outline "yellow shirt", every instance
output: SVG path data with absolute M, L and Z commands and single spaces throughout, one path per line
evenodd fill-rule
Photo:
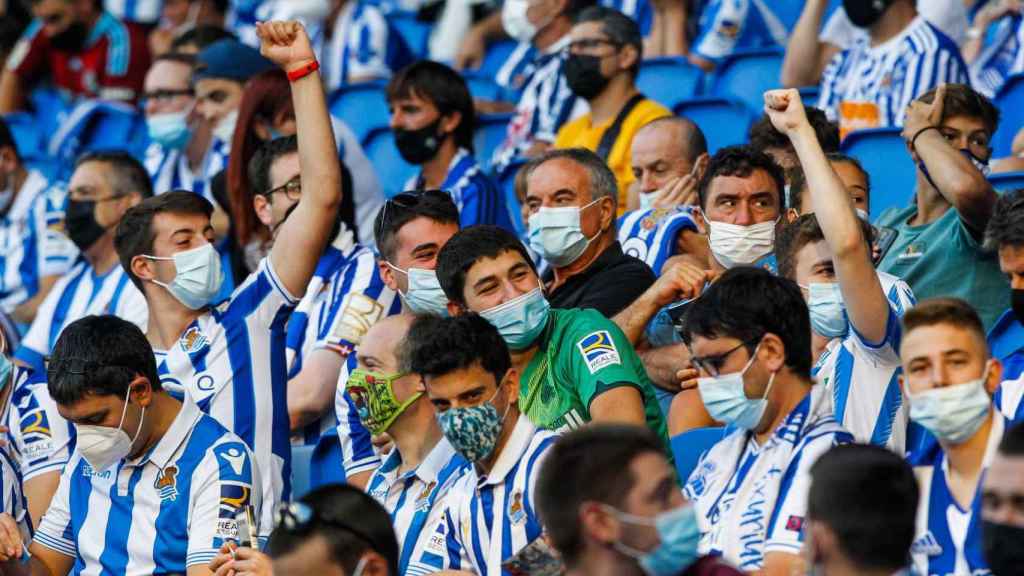
M 670 111 L 662 105 L 650 99 L 644 99 L 632 109 L 623 122 L 618 136 L 611 148 L 606 162 L 615 175 L 618 186 L 618 211 L 620 215 L 625 211 L 628 189 L 635 179 L 631 169 L 631 143 L 634 135 L 643 126 L 656 119 L 673 115 Z M 614 121 L 614 117 L 602 125 L 592 126 L 591 113 L 587 114 L 564 125 L 558 132 L 554 146 L 558 148 L 581 147 L 596 151 L 604 132 Z

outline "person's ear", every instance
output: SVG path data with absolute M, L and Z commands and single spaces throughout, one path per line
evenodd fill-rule
M 8 178 L 17 169 L 18 164 L 13 147 L 7 146 L 0 149 L 0 170 L 8 175 Z
M 138 255 L 131 259 L 130 265 L 131 273 L 144 282 L 152 280 L 156 278 L 155 261 L 142 255 Z
M 271 133 L 269 123 L 261 118 L 255 118 L 252 127 L 253 133 L 261 140 L 266 142 L 271 140 Z
M 584 540 L 591 539 L 604 545 L 608 545 L 620 539 L 619 523 L 599 502 L 585 501 L 580 506 L 578 513 L 578 520 Z
M 998 388 L 1002 380 L 1003 367 L 1001 362 L 995 358 L 990 358 L 987 373 L 987 378 L 985 384 L 985 388 L 989 395 L 993 396 Z
M 377 263 L 379 273 L 382 280 L 388 288 L 395 292 L 400 291 L 394 275 L 394 272 L 385 260 L 378 260 Z
M 463 314 L 467 311 L 462 305 L 449 300 L 446 306 L 448 312 L 450 316 L 458 316 Z
M 258 194 L 253 197 L 253 204 L 254 210 L 260 222 L 269 228 L 273 225 L 272 208 L 272 200 L 267 196 L 262 194 Z
M 792 223 L 799 218 L 799 214 L 796 209 L 792 208 L 788 208 L 786 212 L 786 220 L 790 223 Z
M 599 205 L 601 212 L 601 231 L 606 231 L 613 225 L 616 214 L 616 202 L 611 196 L 606 196 L 601 198 Z
M 624 45 L 618 54 L 618 64 L 620 71 L 628 71 L 637 63 L 640 57 L 640 53 L 635 45 Z
M 147 407 L 151 404 L 153 395 L 153 388 L 147 377 L 139 375 L 129 385 L 129 398 L 135 404 L 143 407 Z
M 462 120 L 462 114 L 458 111 L 454 111 L 442 117 L 440 127 L 443 132 L 446 136 L 453 134 L 460 124 Z
M 710 160 L 710 155 L 706 152 L 700 155 L 695 162 L 694 175 L 698 182 L 703 179 L 708 167 Z
M 758 354 L 765 369 L 772 373 L 776 373 L 782 370 L 785 365 L 786 355 L 785 343 L 776 335 L 769 332 L 763 337 Z
M 806 540 L 810 543 L 811 547 L 807 552 L 805 556 L 806 561 L 812 566 L 822 564 L 831 553 L 832 550 L 836 550 L 838 545 L 835 535 L 830 528 L 823 523 L 818 521 L 808 520 L 807 525 L 808 536 Z
M 514 368 L 510 368 L 506 373 L 500 384 L 506 395 L 507 404 L 517 404 L 519 395 L 519 374 Z

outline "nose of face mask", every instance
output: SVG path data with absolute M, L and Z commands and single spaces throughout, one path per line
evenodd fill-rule
M 989 413 L 992 404 L 991 399 L 985 389 L 987 370 L 981 378 L 960 384 L 936 388 L 913 394 L 908 394 L 910 409 L 910 418 L 925 428 L 939 439 L 958 444 L 965 442 L 981 427 Z
M 437 420 L 442 432 L 453 448 L 471 462 L 479 462 L 490 456 L 493 452 L 500 434 L 504 419 L 508 412 L 508 406 L 502 415 L 492 403 L 497 396 L 498 390 L 491 399 L 477 406 L 457 408 L 451 408 L 437 415 Z
M 620 542 L 615 542 L 614 547 L 624 554 L 637 560 L 645 574 L 649 576 L 674 576 L 682 573 L 697 560 L 700 533 L 696 512 L 692 505 L 687 504 L 660 514 L 653 518 L 641 517 L 619 511 L 609 506 L 610 511 L 624 523 L 645 526 L 652 526 L 658 531 L 659 545 L 646 553 Z
M 756 358 L 759 346 L 741 371 L 729 374 L 698 379 L 698 389 L 704 405 L 713 419 L 746 430 L 755 430 L 761 420 L 768 405 L 767 399 L 774 381 L 775 373 L 771 375 L 768 384 L 762 397 L 753 399 L 747 397 L 744 387 L 744 376 Z
M 843 0 L 842 4 L 847 15 L 851 22 L 856 26 L 862 28 L 869 28 L 879 20 L 893 0 Z
M 601 94 L 610 81 L 610 78 L 604 76 L 601 70 L 601 64 L 602 58 L 597 56 L 580 54 L 570 54 L 566 60 L 564 70 L 566 81 L 573 93 L 582 98 L 589 101 Z
M 150 139 L 159 144 L 164 148 L 170 150 L 177 150 L 183 148 L 192 134 L 187 122 L 188 112 L 187 111 L 158 114 L 146 117 L 147 131 Z
M 397 272 L 407 275 L 408 281 L 408 290 L 402 296 L 405 302 L 414 313 L 424 315 L 430 315 L 442 317 L 448 317 L 447 309 L 448 299 L 438 281 L 436 271 L 417 268 L 411 268 L 403 270 L 388 263 L 388 266 Z

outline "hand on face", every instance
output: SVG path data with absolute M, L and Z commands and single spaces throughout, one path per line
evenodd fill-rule
M 908 107 L 905 115 L 902 135 L 909 143 L 922 129 L 939 126 L 942 119 L 946 87 L 943 83 L 936 89 L 933 102 L 927 103 L 920 100 L 913 101 Z

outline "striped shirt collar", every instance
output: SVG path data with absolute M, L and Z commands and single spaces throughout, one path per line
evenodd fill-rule
M 571 41 L 571 35 L 567 34 L 546 49 L 541 52 L 541 57 L 559 53 L 568 47 Z
M 187 440 L 201 415 L 198 406 L 187 398 L 181 402 L 181 408 L 171 425 L 155 446 L 137 461 L 129 461 L 128 464 L 141 467 L 150 461 L 159 468 L 163 470 L 181 446 Z
M 504 482 L 506 478 L 518 464 L 529 447 L 536 432 L 536 428 L 527 416 L 520 413 L 516 424 L 506 443 L 488 474 L 482 474 L 477 470 L 477 488 L 487 485 L 496 485 Z
M 889 52 L 902 43 L 905 39 L 919 30 L 920 28 L 929 26 L 926 21 L 919 13 L 914 20 L 895 36 L 878 45 L 874 46 L 870 46 L 870 37 L 865 36 L 863 41 L 865 42 L 868 53 L 872 55 L 879 56 Z
M 404 477 L 417 476 L 421 482 L 428 485 L 432 482 L 436 482 L 441 472 L 457 454 L 447 439 L 442 435 L 440 441 L 434 446 L 423 461 L 414 470 L 407 473 Z M 380 467 L 380 474 L 388 476 L 396 474 L 402 462 L 402 458 L 396 445 Z

